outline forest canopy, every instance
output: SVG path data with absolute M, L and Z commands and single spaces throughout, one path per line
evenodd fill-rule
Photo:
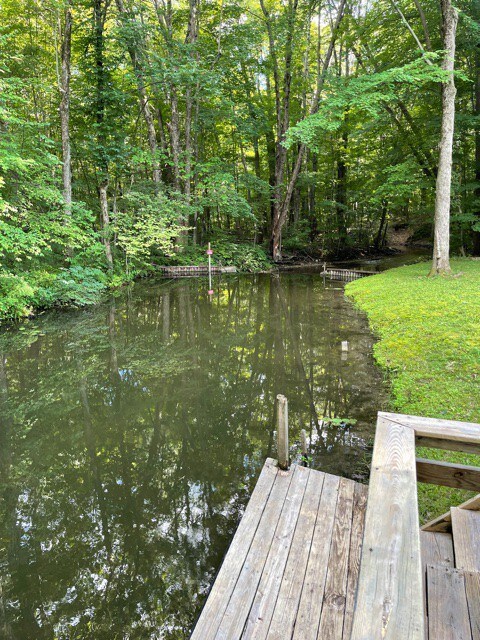
M 265 252 L 278 259 L 282 253 L 302 249 L 320 256 L 347 255 L 352 249 L 379 250 L 385 245 L 388 227 L 406 225 L 418 239 L 431 240 L 442 111 L 441 84 L 445 81 L 442 13 L 438 0 L 374 0 L 370 3 L 331 0 L 0 0 L 0 316 L 22 315 L 31 306 L 47 306 L 56 301 L 86 303 L 101 290 L 155 269 L 155 264 L 199 261 L 205 243 L 215 241 L 223 260 L 253 269 L 265 266 Z M 480 0 L 461 0 L 456 7 L 458 18 L 455 67 L 456 104 L 451 213 L 452 249 L 480 255 Z

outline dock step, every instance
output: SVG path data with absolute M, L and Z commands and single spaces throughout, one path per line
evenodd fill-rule
M 427 566 L 428 630 L 429 640 L 472 640 L 471 630 L 465 583 L 465 577 L 463 572 L 444 566 Z
M 454 544 L 456 567 L 467 571 L 480 571 L 480 511 L 451 507 L 452 528 Z
M 455 566 L 454 559 L 453 541 L 451 533 L 447 533 L 420 531 L 420 535 L 422 559 L 422 563 L 426 570 L 426 565 L 441 566 L 446 566 L 452 568 Z

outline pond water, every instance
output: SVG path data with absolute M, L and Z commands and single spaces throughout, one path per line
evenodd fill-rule
M 266 457 L 275 455 L 274 402 L 277 393 L 288 396 L 293 454 L 298 455 L 299 432 L 305 427 L 310 439 L 312 467 L 362 480 L 368 474 L 365 453 L 371 442 L 376 414 L 387 398 L 381 374 L 372 359 L 373 340 L 364 316 L 345 299 L 339 283 L 325 283 L 318 275 L 283 274 L 216 278 L 214 295 L 210 300 L 204 278 L 140 282 L 109 302 L 83 311 L 52 312 L 0 334 L 0 637 L 8 640 L 188 638 Z M 341 341 L 349 341 L 348 353 L 341 352 Z

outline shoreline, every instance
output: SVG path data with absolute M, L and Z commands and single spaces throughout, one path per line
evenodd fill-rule
M 392 411 L 399 413 L 480 423 L 480 407 L 478 403 L 480 372 L 480 261 L 470 258 L 456 258 L 451 261 L 455 276 L 448 278 L 427 278 L 429 263 L 419 263 L 386 271 L 376 276 L 355 281 L 346 286 L 345 293 L 367 316 L 371 329 L 378 340 L 374 348 L 374 359 L 388 377 L 391 397 L 390 406 Z M 447 510 L 449 506 L 463 501 L 468 492 L 431 485 L 419 485 L 419 507 L 421 520 L 425 521 Z M 420 456 L 466 464 L 475 464 L 475 455 L 419 448 Z

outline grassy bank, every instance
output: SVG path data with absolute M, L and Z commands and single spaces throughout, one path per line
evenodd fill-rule
M 480 422 L 480 261 L 465 258 L 452 260 L 453 278 L 426 278 L 429 266 L 425 263 L 393 269 L 384 273 L 350 283 L 345 291 L 368 316 L 372 328 L 380 339 L 374 348 L 376 360 L 390 375 L 392 396 L 391 409 L 397 412 L 448 419 Z M 465 498 L 465 492 L 428 485 L 419 485 L 420 514 L 422 521 L 439 514 Z M 470 455 L 429 449 L 418 452 L 420 456 L 478 465 L 478 458 Z

